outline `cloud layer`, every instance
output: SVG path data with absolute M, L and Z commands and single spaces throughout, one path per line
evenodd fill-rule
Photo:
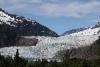
M 61 5 L 57 4 L 53 4 L 49 3 L 45 4 L 40 7 L 43 12 L 47 15 L 60 16 L 66 16 L 79 17 L 89 14 L 95 13 L 99 13 L 100 9 L 100 3 L 98 2 L 91 2 L 82 4 L 77 2 L 72 2 L 74 3 L 64 4 L 59 4 Z
M 100 14 L 99 15 L 100 7 L 100 0 L 0 0 L 0 5 L 2 9 L 2 7 L 10 11 L 14 11 L 19 12 L 24 10 L 24 13 L 27 13 L 39 15 L 51 16 L 58 17 L 63 17 L 61 16 L 69 17 L 78 18 L 85 17 L 89 16 L 88 17 L 92 16 L 91 17 L 99 16 Z

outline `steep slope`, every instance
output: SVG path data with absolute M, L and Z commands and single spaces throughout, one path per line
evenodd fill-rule
M 6 24 L 10 26 L 10 29 L 16 30 L 14 31 L 16 32 L 18 36 L 32 36 L 30 35 L 39 36 L 58 36 L 55 32 L 44 26 L 40 24 L 34 20 L 27 19 L 24 17 L 11 14 L 8 13 L 1 9 L 0 10 L 0 24 Z
M 14 30 L 10 29 L 10 26 L 6 24 L 2 24 L 2 26 L 0 23 L 0 48 L 3 47 L 14 46 L 14 45 L 16 41 L 16 32 Z
M 0 10 L 0 48 L 3 47 L 18 46 L 26 46 L 24 45 L 29 46 L 36 45 L 36 42 L 39 40 L 35 39 L 32 39 L 33 40 L 29 41 L 30 39 L 22 39 L 24 38 L 18 39 L 22 36 L 47 36 L 58 37 L 58 36 L 55 32 L 44 26 L 40 24 L 34 20 L 27 19 L 24 17 L 11 14 L 8 13 L 1 9 Z

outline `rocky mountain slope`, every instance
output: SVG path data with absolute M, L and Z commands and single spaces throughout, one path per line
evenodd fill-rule
M 58 36 L 55 32 L 44 26 L 40 24 L 34 20 L 27 19 L 24 17 L 11 14 L 8 13 L 1 9 L 0 10 L 0 24 L 6 24 L 10 26 L 12 28 L 9 28 L 16 31 L 14 32 L 16 32 L 18 36 L 32 36 L 30 35 L 39 36 Z
M 58 34 L 57 34 L 53 31 L 46 27 L 40 24 L 34 20 L 27 19 L 24 17 L 11 14 L 9 14 L 9 13 L 5 11 L 0 8 L 0 47 L 16 46 L 17 46 L 20 44 L 18 43 L 16 43 L 20 41 L 20 43 L 22 42 L 24 46 L 25 42 L 24 43 L 22 38 L 20 39 L 18 38 L 21 36 L 47 36 L 58 37 Z M 26 42 L 27 45 L 30 46 L 27 44 L 28 43 L 31 42 L 29 40 L 26 41 L 27 43 Z M 35 39 L 33 40 L 31 40 L 35 42 L 37 40 Z M 33 44 L 32 42 L 31 46 Z M 21 43 L 20 45 L 21 46 Z

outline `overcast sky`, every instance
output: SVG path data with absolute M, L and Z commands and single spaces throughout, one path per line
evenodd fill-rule
M 27 17 L 28 18 L 35 20 L 44 25 L 55 31 L 59 34 L 61 34 L 70 29 L 83 27 L 88 26 L 90 26 L 94 24 L 98 21 L 100 20 L 100 0 L 0 0 L 0 8 L 2 8 L 9 12 L 10 13 L 11 13 Z

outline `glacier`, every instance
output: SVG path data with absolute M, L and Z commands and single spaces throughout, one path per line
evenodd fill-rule
M 35 38 L 39 40 L 39 41 L 36 46 L 29 46 L 27 47 L 23 46 L 15 47 L 17 46 L 11 47 L 5 47 L 0 49 L 1 56 L 2 55 L 6 56 L 4 57 L 9 56 L 14 57 L 15 54 L 17 49 L 19 50 L 19 56 L 24 58 L 39 59 L 51 59 L 56 55 L 58 51 L 67 50 L 69 49 L 82 47 L 89 46 L 99 38 L 99 35 L 87 35 L 83 36 L 85 35 L 77 36 L 65 35 L 67 36 L 56 37 L 52 37 L 38 36 L 23 36 L 26 38 Z

